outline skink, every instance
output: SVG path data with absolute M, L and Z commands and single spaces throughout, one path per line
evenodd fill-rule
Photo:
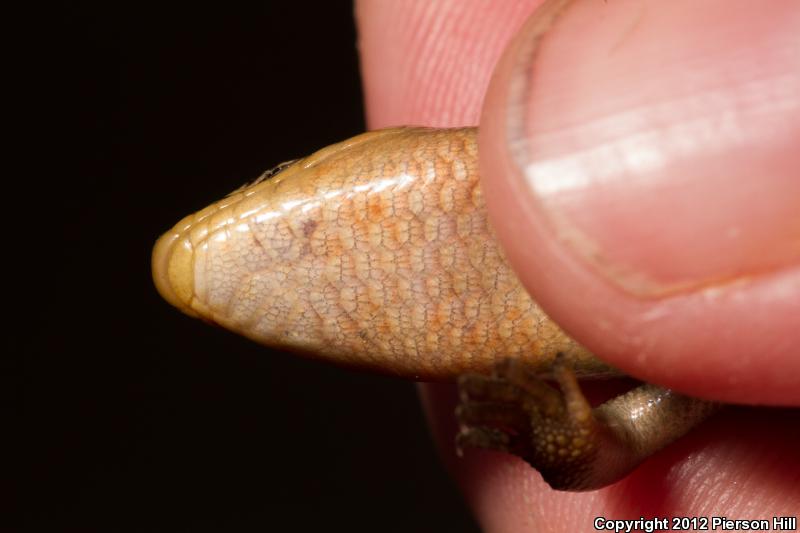
M 571 490 L 595 489 L 620 479 L 646 457 L 676 438 L 713 412 L 717 405 L 687 397 L 647 384 L 592 410 L 583 397 L 574 377 L 601 377 L 619 374 L 564 333 L 528 295 L 507 263 L 487 219 L 477 172 L 476 129 L 395 128 L 363 134 L 283 166 L 183 220 L 158 240 L 153 252 L 153 278 L 162 297 L 185 313 L 208 320 L 266 345 L 285 348 L 340 364 L 421 380 L 460 379 L 462 402 L 457 414 L 462 425 L 458 446 L 476 446 L 512 452 L 526 459 L 555 488 Z M 548 386 L 541 377 L 555 377 L 560 391 Z

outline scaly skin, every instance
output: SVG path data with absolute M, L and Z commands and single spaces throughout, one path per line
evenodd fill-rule
M 620 479 L 646 457 L 673 440 L 714 411 L 714 405 L 647 384 L 592 410 L 581 394 L 574 375 L 590 378 L 617 374 L 564 333 L 527 294 L 505 260 L 487 220 L 477 172 L 476 129 L 399 128 L 368 133 L 324 149 L 269 174 L 185 219 L 158 240 L 153 253 L 153 277 L 161 295 L 184 312 L 216 323 L 263 344 L 295 350 L 333 362 L 421 380 L 460 379 L 461 394 L 459 446 L 485 447 L 518 454 L 540 471 L 553 488 L 572 490 L 595 489 Z M 560 393 L 540 380 L 543 373 L 552 373 L 560 385 Z
M 488 372 L 500 357 L 519 358 L 537 369 L 547 368 L 559 351 L 579 375 L 608 374 L 611 370 L 561 331 L 528 296 L 505 260 L 488 224 L 477 172 L 476 129 L 443 130 L 402 128 L 368 133 L 320 151 L 264 181 L 245 188 L 181 221 L 158 242 L 154 254 L 154 276 L 161 295 L 185 312 L 201 316 L 263 344 L 294 349 L 344 365 L 361 367 L 421 380 L 449 379 L 466 372 Z

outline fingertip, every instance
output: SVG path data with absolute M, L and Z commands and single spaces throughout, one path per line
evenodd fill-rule
M 533 296 L 558 323 L 593 351 L 634 376 L 701 396 L 743 403 L 800 404 L 800 362 L 795 348 L 800 342 L 800 180 L 796 179 L 800 161 L 795 145 L 800 126 L 800 86 L 797 57 L 787 52 L 797 41 L 798 8 L 784 1 L 770 14 L 748 2 L 707 2 L 698 10 L 694 4 L 679 2 L 647 9 L 637 2 L 587 3 L 548 1 L 522 30 L 500 61 L 485 100 L 479 140 L 484 189 L 491 219 L 519 276 Z
M 474 126 L 478 123 L 480 107 L 492 69 L 503 47 L 534 8 L 541 0 L 494 2 L 488 3 L 482 0 L 442 0 L 435 2 L 378 2 L 363 0 L 356 3 L 356 17 L 359 33 L 359 49 L 368 123 L 371 128 L 408 125 L 420 125 L 438 127 Z

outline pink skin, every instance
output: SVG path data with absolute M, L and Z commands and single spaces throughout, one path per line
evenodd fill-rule
M 522 26 L 541 1 L 424 0 L 401 2 L 359 2 L 357 9 L 369 128 L 406 124 L 456 126 L 480 124 L 481 169 L 491 218 L 520 277 L 534 296 L 570 334 L 630 375 L 697 395 L 740 404 L 800 405 L 800 116 L 800 4 L 790 0 L 762 4 L 745 0 L 582 2 L 568 7 L 538 42 L 533 61 L 525 60 L 539 21 Z M 424 386 L 423 399 L 446 461 L 457 477 L 481 524 L 489 531 L 588 530 L 594 517 L 629 518 L 683 515 L 758 518 L 800 511 L 799 410 L 730 409 L 649 461 L 632 476 L 604 490 L 582 494 L 555 493 L 523 462 L 501 454 L 470 452 L 463 461 L 452 457 L 454 389 L 446 386 Z

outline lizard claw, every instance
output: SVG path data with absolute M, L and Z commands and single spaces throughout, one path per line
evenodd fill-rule
M 554 489 L 581 490 L 584 480 L 590 473 L 597 451 L 597 435 L 603 431 L 592 415 L 592 409 L 581 392 L 573 373 L 563 362 L 563 358 L 557 357 L 553 370 L 553 375 L 561 390 L 554 389 L 540 377 L 530 372 L 523 363 L 513 359 L 504 360 L 497 364 L 492 376 L 464 375 L 459 380 L 461 403 L 455 413 L 461 427 L 456 439 L 457 448 L 474 447 L 514 453 L 536 468 Z
M 653 385 L 642 385 L 593 409 L 584 396 L 572 371 L 561 356 L 557 356 L 552 366 L 552 376 L 559 388 L 552 387 L 519 360 L 505 360 L 497 364 L 491 376 L 463 375 L 459 380 L 461 402 L 456 413 L 460 426 L 456 441 L 458 448 L 469 447 L 485 448 L 515 454 L 539 471 L 546 482 L 556 490 L 594 490 L 618 481 L 647 457 L 683 434 L 719 408 L 715 403 L 687 397 Z

